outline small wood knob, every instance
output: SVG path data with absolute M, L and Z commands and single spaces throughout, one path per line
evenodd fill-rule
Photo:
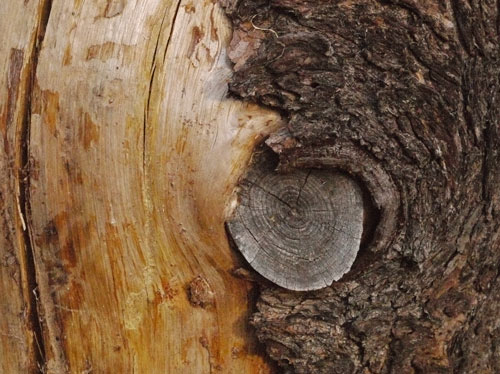
M 318 289 L 328 286 L 334 281 L 340 279 L 351 267 L 359 250 L 363 228 L 363 201 L 361 189 L 354 180 L 340 173 L 317 169 L 299 170 L 286 174 L 279 174 L 263 162 L 252 166 L 240 185 L 239 201 L 232 218 L 227 224 L 229 232 L 238 248 L 248 262 L 256 271 L 269 280 L 280 286 L 291 290 L 302 291 Z

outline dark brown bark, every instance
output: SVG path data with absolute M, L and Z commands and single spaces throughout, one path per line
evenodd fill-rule
M 235 28 L 230 56 L 236 66 L 231 88 L 236 95 L 280 110 L 288 117 L 288 138 L 272 146 L 280 155 L 280 169 L 318 167 L 338 169 L 357 177 L 369 192 L 378 211 L 377 229 L 371 241 L 363 248 L 351 273 L 328 288 L 317 292 L 297 293 L 264 285 L 252 321 L 270 356 L 293 373 L 500 373 L 500 220 L 499 124 L 500 118 L 500 14 L 498 1 L 448 1 L 376 0 L 332 1 L 284 0 L 224 1 Z

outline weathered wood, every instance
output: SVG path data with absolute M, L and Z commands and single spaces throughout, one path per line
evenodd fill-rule
M 46 373 L 206 373 L 210 372 L 271 373 L 271 369 L 259 351 L 254 337 L 248 333 L 248 300 L 252 285 L 230 274 L 239 261 L 229 248 L 225 234 L 226 204 L 256 142 L 280 125 L 280 115 L 254 105 L 227 98 L 227 84 L 231 71 L 226 55 L 231 29 L 220 7 L 212 2 L 107 1 L 41 1 L 45 24 L 39 26 L 40 44 L 30 66 L 34 74 L 30 92 L 24 88 L 28 77 L 24 67 L 32 52 L 11 52 L 7 43 L 1 70 L 10 81 L 2 81 L 2 133 L 10 148 L 0 167 L 12 178 L 1 184 L 3 216 L 7 221 L 5 234 L 8 268 L 1 267 L 1 290 L 8 289 L 9 301 L 1 306 L 7 317 L 1 320 L 1 359 L 5 373 L 23 373 L 32 362 L 32 335 L 26 329 L 29 293 L 25 283 L 12 276 L 17 270 L 33 272 L 21 259 L 24 251 L 17 189 L 21 183 L 29 187 L 25 198 L 30 207 L 24 219 L 32 238 L 40 306 L 39 312 L 45 351 L 39 362 Z M 2 11 L 1 31 L 12 29 L 9 39 L 24 43 L 24 36 L 35 30 L 30 20 L 39 18 L 36 2 L 3 1 L 0 7 Z M 10 123 L 13 102 L 29 104 L 24 130 Z M 189 284 L 198 286 L 198 305 L 189 299 Z M 24 151 L 29 165 L 24 169 L 18 153 Z M 27 178 L 20 182 L 21 170 L 26 170 Z
M 207 372 L 268 373 L 272 370 L 259 353 L 247 325 L 250 284 L 230 275 L 237 260 L 229 249 L 223 227 L 231 194 L 258 140 L 281 125 L 278 114 L 225 97 L 231 74 L 226 51 L 231 29 L 216 3 L 111 0 L 1 1 L 0 46 L 0 174 L 8 177 L 0 185 L 0 262 L 0 291 L 10 300 L 0 308 L 0 364 L 7 373 L 36 372 L 36 361 L 48 373 L 202 373 Z M 497 4 L 490 1 L 389 1 L 223 0 L 235 28 L 229 57 L 235 62 L 232 92 L 277 109 L 287 117 L 288 137 L 271 145 L 280 156 L 279 171 L 301 168 L 343 169 L 358 179 L 369 192 L 380 216 L 372 242 L 362 249 L 350 274 L 324 290 L 300 294 L 264 285 L 252 322 L 272 357 L 296 373 L 499 373 L 500 185 L 499 157 L 500 66 Z M 37 279 L 30 264 L 30 243 L 33 247 Z M 33 336 L 44 337 L 39 352 Z M 41 332 L 36 332 L 36 320 L 41 320 Z
M 500 286 L 500 89 L 500 31 L 498 21 L 498 2 L 455 0 L 451 1 L 375 0 L 336 1 L 283 0 L 225 0 L 225 5 L 235 27 L 230 55 L 236 67 L 230 89 L 241 97 L 279 109 L 287 118 L 288 138 L 273 145 L 280 154 L 279 170 L 318 167 L 342 169 L 357 177 L 370 193 L 380 217 L 373 239 L 361 250 L 350 276 L 323 290 L 299 294 L 265 285 L 253 319 L 259 338 L 266 343 L 270 356 L 294 373 L 477 373 L 494 374 L 500 372 L 500 302 L 498 290 Z
M 254 154 L 253 161 L 243 180 L 239 183 L 238 205 L 231 220 L 227 223 L 229 231 L 235 243 L 253 269 L 276 284 L 290 290 L 303 291 L 323 288 L 340 279 L 351 267 L 359 250 L 363 227 L 363 205 L 362 192 L 354 180 L 342 174 L 318 169 L 294 170 L 284 174 L 279 174 L 274 170 L 275 164 L 269 154 L 273 152 L 265 149 Z
M 32 68 L 38 46 L 38 42 L 44 20 L 44 1 L 0 1 L 0 170 L 0 373 L 11 374 L 29 374 L 38 372 L 43 353 L 43 343 L 37 331 L 36 293 L 30 244 L 25 219 L 26 210 L 24 190 L 25 182 L 27 123 L 28 118 Z

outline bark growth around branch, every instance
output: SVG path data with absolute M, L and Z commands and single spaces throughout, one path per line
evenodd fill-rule
M 362 257 L 347 278 L 322 291 L 299 294 L 264 285 L 252 322 L 271 357 L 294 373 L 500 373 L 500 236 L 499 147 L 500 95 L 499 12 L 496 2 L 386 0 L 382 1 L 226 0 L 223 5 L 233 22 L 234 32 L 229 55 L 235 65 L 230 90 L 240 97 L 280 110 L 288 117 L 287 136 L 272 147 L 280 156 L 279 170 L 316 167 L 340 169 L 360 179 L 369 192 L 380 214 L 373 240 L 363 249 Z

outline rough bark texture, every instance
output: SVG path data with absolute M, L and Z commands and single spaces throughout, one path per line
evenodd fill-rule
M 230 55 L 236 67 L 230 90 L 239 96 L 281 110 L 287 117 L 288 140 L 273 145 L 280 154 L 280 170 L 316 166 L 342 169 L 359 178 L 369 191 L 380 215 L 375 235 L 359 257 L 353 272 L 330 288 L 318 292 L 296 293 L 264 285 L 253 320 L 259 339 L 266 343 L 269 354 L 292 373 L 500 373 L 500 188 L 500 153 L 500 65 L 499 2 L 483 0 L 424 1 L 400 0 L 309 1 L 305 0 L 224 1 L 235 28 Z

